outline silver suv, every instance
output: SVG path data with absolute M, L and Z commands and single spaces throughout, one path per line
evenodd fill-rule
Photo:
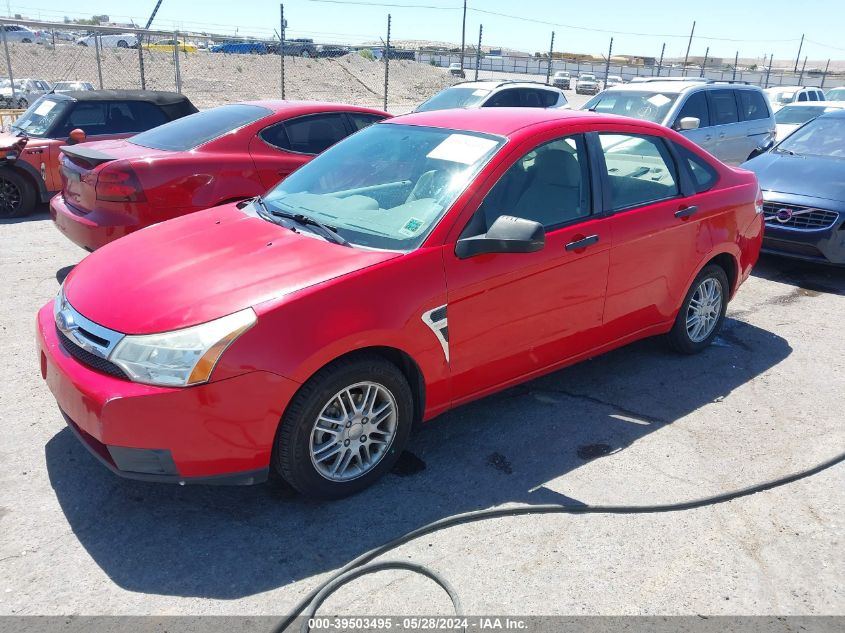
M 622 85 L 606 90 L 587 102 L 582 109 L 637 118 L 655 122 L 677 130 L 724 162 L 737 165 L 747 160 L 755 149 L 767 146 L 776 136 L 776 123 L 770 106 L 760 87 L 735 82 L 707 81 L 703 82 L 653 82 Z
M 441 91 L 418 106 L 415 111 L 426 111 L 456 108 L 511 107 L 570 108 L 563 90 L 538 82 L 512 80 L 510 81 L 471 81 L 458 83 Z

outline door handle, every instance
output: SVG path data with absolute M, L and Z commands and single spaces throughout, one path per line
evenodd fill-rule
M 685 218 L 690 216 L 694 214 L 698 211 L 698 206 L 689 206 L 684 208 L 677 210 L 674 214 L 676 218 Z
M 567 251 L 571 251 L 583 249 L 591 245 L 595 244 L 599 242 L 599 235 L 592 235 L 566 244 L 564 249 Z

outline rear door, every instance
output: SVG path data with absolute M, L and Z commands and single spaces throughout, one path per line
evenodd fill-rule
M 735 165 L 745 161 L 749 153 L 745 151 L 748 142 L 747 140 L 744 125 L 740 125 L 739 108 L 735 94 L 735 90 L 728 88 L 705 91 L 708 97 L 711 119 L 711 129 L 713 136 L 713 149 L 712 153 L 724 162 Z
M 739 88 L 736 92 L 742 126 L 745 134 L 745 140 L 740 157 L 744 162 L 754 149 L 765 144 L 769 139 L 773 139 L 776 132 L 776 124 L 767 102 L 761 91 L 750 89 Z

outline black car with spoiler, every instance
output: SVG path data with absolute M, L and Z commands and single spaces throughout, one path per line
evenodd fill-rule
M 25 216 L 33 211 L 37 203 L 48 201 L 52 194 L 61 189 L 59 150 L 61 146 L 92 140 L 101 140 L 127 137 L 198 111 L 186 96 L 172 92 L 136 90 L 97 90 L 46 94 L 33 103 L 6 131 L 0 134 L 0 219 Z

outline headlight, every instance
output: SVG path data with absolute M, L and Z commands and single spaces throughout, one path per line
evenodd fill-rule
M 217 362 L 225 349 L 256 322 L 255 312 L 251 308 L 199 325 L 166 333 L 145 335 L 126 335 L 117 345 L 108 359 L 119 366 L 133 381 L 148 384 L 166 386 L 190 386 L 208 381 Z

